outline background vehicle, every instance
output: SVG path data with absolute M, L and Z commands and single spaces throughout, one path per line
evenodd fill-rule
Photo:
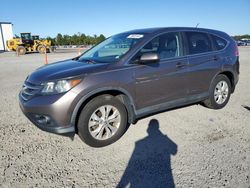
M 77 133 L 84 142 L 93 147 L 101 147 L 112 143 L 119 139 L 125 132 L 129 125 L 146 116 L 172 108 L 195 103 L 202 103 L 207 107 L 213 109 L 221 109 L 228 103 L 230 96 L 233 92 L 238 81 L 239 71 L 239 56 L 236 42 L 228 35 L 219 31 L 197 28 L 152 28 L 131 31 L 115 35 L 109 38 L 87 51 L 79 57 L 42 67 L 29 75 L 19 96 L 20 106 L 26 116 L 39 128 L 46 131 L 59 134 L 72 133 Z
M 20 36 L 20 38 L 16 38 L 9 40 L 7 40 L 7 45 L 8 49 L 12 51 L 16 51 L 19 55 L 23 55 L 27 52 L 34 52 L 45 53 L 45 51 L 49 52 L 52 51 L 51 42 L 52 41 L 46 40 L 40 40 L 38 35 L 35 35 L 31 36 L 31 33 L 21 33 Z
M 242 39 L 237 41 L 238 46 L 250 46 L 250 39 L 244 38 Z

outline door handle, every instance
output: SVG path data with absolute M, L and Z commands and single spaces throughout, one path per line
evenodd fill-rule
M 219 56 L 215 55 L 214 57 L 213 55 L 213 60 L 216 61 L 218 61 L 220 59 Z
M 179 62 L 177 63 L 176 64 L 177 69 L 178 68 L 182 68 L 188 66 L 186 65 L 188 64 Z

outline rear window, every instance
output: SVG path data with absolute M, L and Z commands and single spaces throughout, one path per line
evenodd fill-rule
M 212 47 L 211 42 L 207 34 L 206 33 L 196 32 L 186 32 L 186 34 L 188 42 L 189 54 L 195 54 L 204 53 L 212 51 Z
M 221 50 L 225 48 L 227 44 L 227 41 L 224 39 L 214 35 L 211 35 L 213 39 L 216 50 Z

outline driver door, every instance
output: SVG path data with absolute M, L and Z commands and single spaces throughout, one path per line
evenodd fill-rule
M 188 59 L 182 56 L 183 52 L 182 47 L 182 38 L 180 33 L 176 32 L 170 33 L 163 34 L 155 38 L 148 43 L 139 51 L 135 57 L 135 59 L 139 59 L 143 53 L 157 53 L 160 58 L 159 62 L 144 64 L 139 64 L 135 69 L 134 73 L 136 98 L 137 108 L 140 109 L 173 101 L 183 98 L 187 96 L 187 80 L 186 80 L 188 72 Z

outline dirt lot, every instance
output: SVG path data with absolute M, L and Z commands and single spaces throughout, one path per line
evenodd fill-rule
M 16 57 L 14 53 L 0 53 L 0 78 L 1 82 L 0 99 L 0 187 L 112 187 L 128 185 L 132 187 L 139 187 L 143 181 L 143 187 L 164 187 L 174 185 L 179 187 L 250 187 L 250 52 L 250 48 L 242 47 L 240 51 L 241 70 L 240 81 L 228 104 L 224 109 L 216 111 L 205 108 L 199 105 L 195 105 L 170 111 L 146 118 L 131 126 L 124 136 L 114 144 L 104 148 L 92 148 L 85 145 L 77 135 L 73 141 L 68 138 L 43 132 L 30 123 L 20 111 L 18 103 L 18 93 L 25 78 L 32 71 L 43 64 L 43 56 L 39 54 L 29 54 L 24 56 Z M 49 54 L 49 62 L 65 59 L 76 56 L 77 52 L 61 53 Z M 159 123 L 159 129 L 156 128 Z

